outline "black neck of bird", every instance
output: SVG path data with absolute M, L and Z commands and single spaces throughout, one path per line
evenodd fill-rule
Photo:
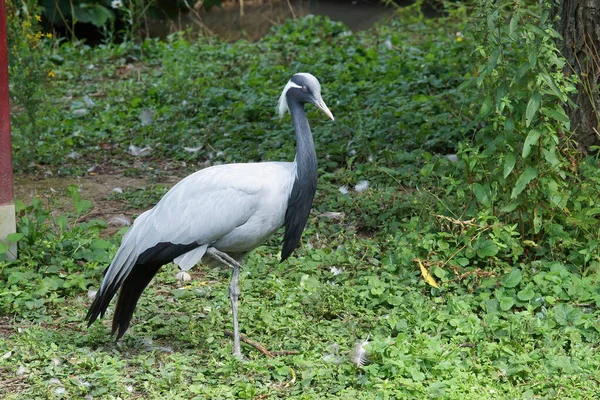
M 296 176 L 288 202 L 285 218 L 285 229 L 282 253 L 282 260 L 286 260 L 299 243 L 302 233 L 308 219 L 316 189 L 318 174 L 316 152 L 311 132 L 304 108 L 304 105 L 293 99 L 289 99 L 288 104 L 294 127 L 297 141 L 295 163 L 296 161 Z
M 303 177 L 309 177 L 316 182 L 317 176 L 317 164 L 316 153 L 312 135 L 304 107 L 304 105 L 293 100 L 289 105 L 291 115 L 296 135 L 296 160 L 299 178 L 302 171 Z

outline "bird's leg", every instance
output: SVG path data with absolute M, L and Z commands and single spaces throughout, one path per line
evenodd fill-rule
M 212 247 L 209 247 L 206 253 L 218 261 L 232 268 L 233 270 L 229 288 L 229 291 L 232 309 L 234 336 L 234 344 L 233 357 L 242 358 L 240 343 L 240 334 L 238 320 L 238 301 L 240 293 L 239 284 L 239 276 L 242 265 L 228 255 Z

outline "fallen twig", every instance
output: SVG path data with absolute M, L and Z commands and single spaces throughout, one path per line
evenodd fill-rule
M 250 339 L 245 335 L 244 334 L 240 334 L 240 340 L 245 343 L 255 348 L 268 357 L 271 358 L 273 357 L 273 354 L 266 349 L 265 347 L 254 341 Z M 225 330 L 224 329 L 224 334 L 229 337 L 233 338 L 234 336 L 233 332 Z
M 269 358 L 276 356 L 285 355 L 292 355 L 299 353 L 296 351 L 289 351 L 285 350 L 279 351 L 268 351 L 265 347 L 254 341 L 249 339 L 246 335 L 242 334 L 240 336 L 240 340 L 245 343 L 253 347 Z M 233 332 L 224 329 L 224 334 L 229 337 L 233 338 L 234 336 Z

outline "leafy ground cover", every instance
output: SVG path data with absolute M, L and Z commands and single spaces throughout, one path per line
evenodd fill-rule
M 431 20 L 408 16 L 368 32 L 353 35 L 342 25 L 312 17 L 285 24 L 257 43 L 227 43 L 214 39 L 187 40 L 182 33 L 162 42 L 89 47 L 66 44 L 51 50 L 54 78 L 42 101 L 34 127 L 22 109 L 13 115 L 15 161 L 19 175 L 93 179 L 94 174 L 125 176 L 137 182 L 119 193 L 109 189 L 88 199 L 72 184 L 45 198 L 18 202 L 19 233 L 10 238 L 20 245 L 19 262 L 0 261 L 0 394 L 7 399 L 54 398 L 333 398 L 445 398 L 449 399 L 542 398 L 594 399 L 600 391 L 600 311 L 600 291 L 597 240 L 582 241 L 578 229 L 597 237 L 593 211 L 580 219 L 574 207 L 571 226 L 558 227 L 550 247 L 522 235 L 517 225 L 504 223 L 484 206 L 485 193 L 474 188 L 466 175 L 477 170 L 470 153 L 460 150 L 457 164 L 443 156 L 458 151 L 480 95 L 476 88 L 460 86 L 474 71 L 466 61 L 476 47 L 465 31 L 462 17 Z M 133 215 L 154 203 L 177 177 L 214 163 L 292 159 L 294 150 L 289 119 L 277 120 L 274 103 L 291 72 L 310 71 L 321 79 L 324 97 L 337 119 L 327 123 L 316 111 L 309 112 L 320 162 L 320 180 L 314 209 L 300 249 L 286 263 L 278 263 L 279 238 L 275 237 L 250 255 L 242 272 L 241 331 L 272 350 L 294 350 L 298 354 L 269 358 L 244 345 L 245 362 L 231 358 L 230 309 L 227 293 L 229 270 L 194 268 L 191 282 L 176 282 L 174 266 L 166 266 L 142 296 L 129 334 L 117 345 L 108 334 L 110 315 L 87 330 L 83 318 L 89 304 L 88 290 L 96 287 L 125 230 L 107 232 L 107 206 Z M 579 170 L 585 184 L 572 192 L 581 210 L 595 210 L 593 196 L 600 184 L 594 160 L 585 160 Z M 369 362 L 359 367 L 352 363 L 352 348 L 364 339 Z M 426 282 L 420 268 L 430 272 L 439 289 Z

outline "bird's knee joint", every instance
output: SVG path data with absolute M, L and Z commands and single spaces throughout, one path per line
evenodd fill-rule
M 235 298 L 233 299 L 238 299 L 239 297 L 241 292 L 239 288 L 230 286 L 229 291 L 230 297 Z

